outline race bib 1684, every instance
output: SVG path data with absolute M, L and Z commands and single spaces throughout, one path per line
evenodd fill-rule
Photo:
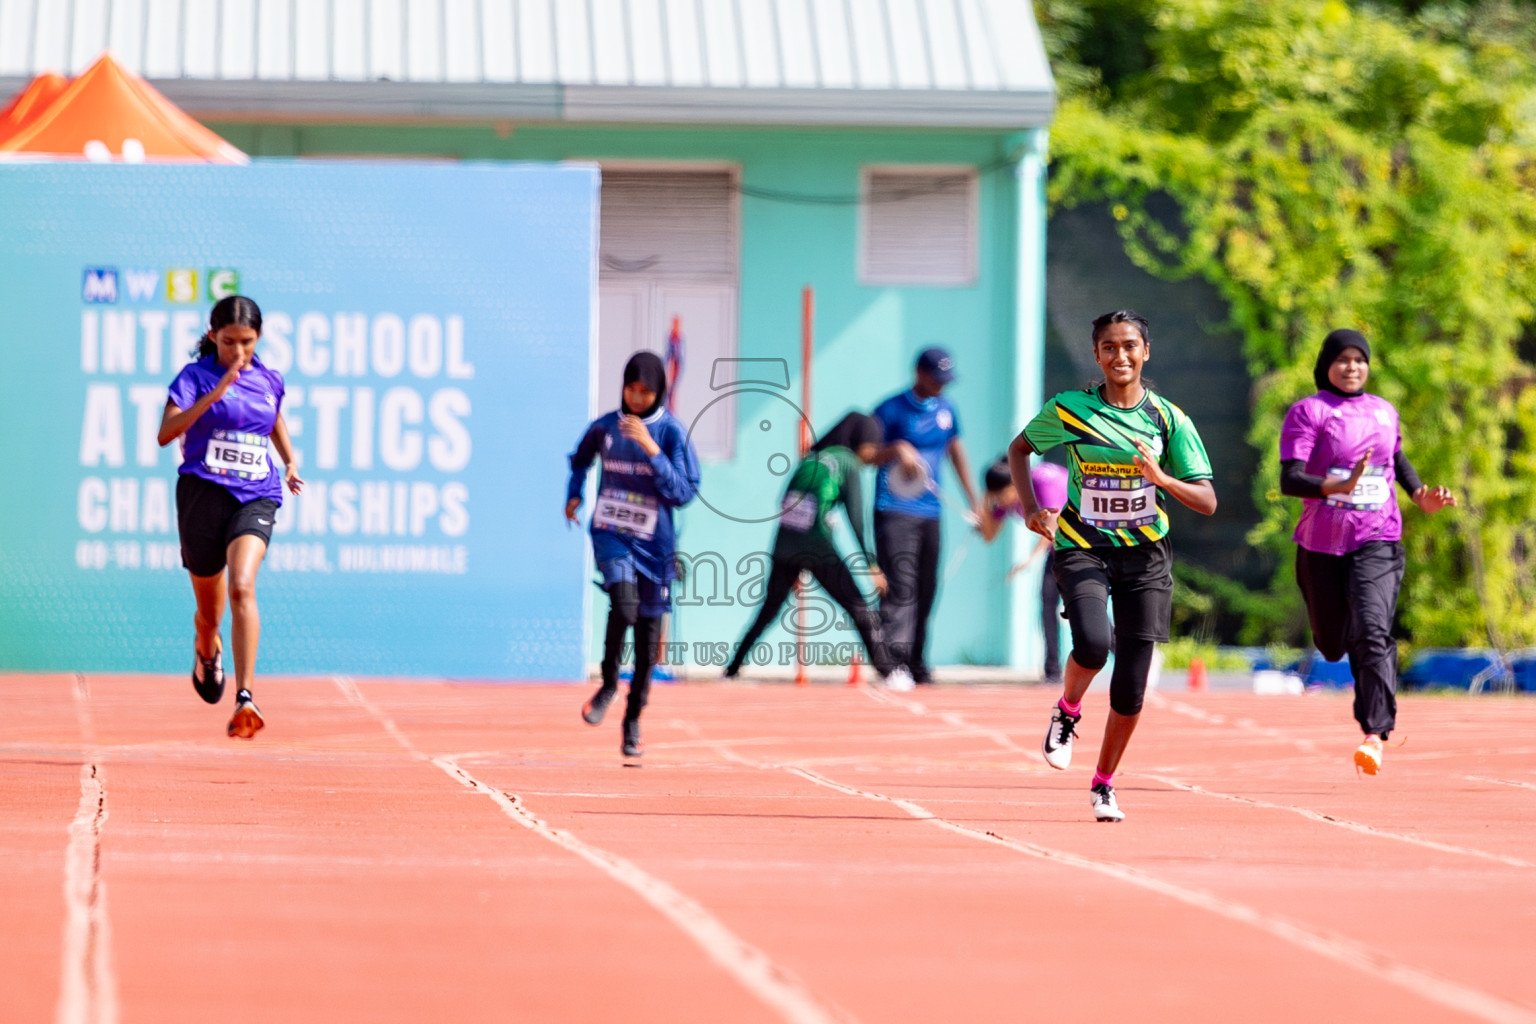
M 215 474 L 245 480 L 263 480 L 270 471 L 267 449 L 268 437 L 263 435 L 218 429 L 213 432 L 208 442 L 204 457 L 204 466 Z

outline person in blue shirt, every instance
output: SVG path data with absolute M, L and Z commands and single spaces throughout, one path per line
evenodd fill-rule
M 873 411 L 883 428 L 885 440 L 874 461 L 881 466 L 877 479 L 874 518 L 877 561 L 889 585 L 880 605 L 882 632 L 896 667 L 886 684 L 901 690 L 908 682 L 929 683 L 932 677 L 926 659 L 927 624 L 937 591 L 940 544 L 940 470 L 945 456 L 950 459 L 970 504 L 973 521 L 979 520 L 980 506 L 953 406 L 941 394 L 955 377 L 952 357 L 943 348 L 928 348 L 918 357 L 913 387 L 886 400 Z
M 675 576 L 675 530 L 672 511 L 687 504 L 695 496 L 700 478 L 697 455 L 684 425 L 665 409 L 666 373 L 660 357 L 646 350 L 631 357 L 624 370 L 621 408 L 590 423 L 571 456 L 565 516 L 577 523 L 587 472 L 596 458 L 601 458 L 598 494 L 589 526 L 595 559 L 611 603 L 605 634 L 600 687 L 582 708 L 582 719 L 596 727 L 617 693 L 618 671 L 625 635 L 633 629 L 634 668 L 622 730 L 622 753 L 628 758 L 642 755 L 639 720 L 647 701 L 663 616 L 670 610 L 670 588 Z

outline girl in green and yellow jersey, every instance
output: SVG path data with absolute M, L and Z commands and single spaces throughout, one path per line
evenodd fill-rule
M 870 662 L 884 679 L 894 668 L 881 634 L 879 618 L 868 606 L 847 562 L 859 562 L 872 567 L 872 581 L 878 593 L 885 593 L 885 579 L 871 557 L 865 539 L 859 471 L 873 461 L 884 435 L 879 420 L 851 412 L 824 434 L 808 452 L 791 477 L 783 499 L 763 603 L 725 671 L 726 678 L 736 678 L 759 638 L 772 624 L 803 571 L 808 571 L 850 616 L 869 655 Z M 835 548 L 829 516 L 841 504 L 859 550 L 847 561 Z
M 1094 358 L 1106 377 L 1100 386 L 1054 396 L 1009 447 L 1009 465 L 1029 528 L 1054 542 L 1054 568 L 1074 644 L 1063 675 L 1064 692 L 1054 711 L 1042 748 L 1048 765 L 1066 769 L 1082 701 L 1095 674 L 1105 665 L 1113 642 L 1115 661 L 1110 687 L 1110 714 L 1092 785 L 1092 805 L 1098 821 L 1122 821 L 1111 780 L 1139 718 L 1155 644 L 1168 640 L 1173 590 L 1166 504 L 1169 496 L 1201 514 L 1212 515 L 1217 505 L 1208 456 L 1193 424 L 1183 411 L 1142 384 L 1142 367 L 1151 357 L 1149 324 L 1141 315 L 1122 309 L 1093 321 Z M 1059 445 L 1067 447 L 1070 473 L 1067 502 L 1060 509 L 1039 507 L 1031 482 L 1028 458 Z M 1114 631 L 1107 615 L 1108 601 L 1113 600 Z

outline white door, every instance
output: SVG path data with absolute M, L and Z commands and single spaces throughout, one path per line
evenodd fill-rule
M 736 210 L 734 180 L 730 171 L 605 171 L 602 201 L 601 269 L 599 295 L 598 410 L 612 409 L 620 398 L 623 365 L 633 353 L 646 348 L 665 358 L 673 318 L 678 318 L 683 340 L 683 364 L 673 411 L 690 430 L 701 460 L 726 460 L 734 454 L 736 402 L 729 390 L 711 389 L 711 370 L 716 359 L 734 357 L 737 351 Z

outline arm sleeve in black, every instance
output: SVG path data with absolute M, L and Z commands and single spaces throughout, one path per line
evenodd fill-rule
M 1293 497 L 1320 499 L 1324 497 L 1322 490 L 1323 477 L 1306 474 L 1304 460 L 1294 459 L 1281 461 L 1280 487 L 1283 494 Z
M 861 465 L 855 458 L 844 479 L 841 492 L 841 500 L 849 520 L 849 525 L 861 552 L 865 554 L 867 560 L 873 565 L 874 560 L 865 537 L 862 491 L 860 476 Z
M 1396 480 L 1410 496 L 1418 491 L 1423 485 L 1415 469 L 1403 450 L 1395 452 L 1394 461 L 1394 468 Z

